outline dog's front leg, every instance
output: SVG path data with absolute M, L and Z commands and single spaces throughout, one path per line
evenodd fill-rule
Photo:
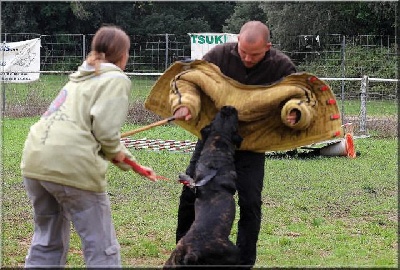
M 204 144 L 204 140 L 200 140 L 200 139 L 196 142 L 195 148 L 190 160 L 189 165 L 186 170 L 185 173 L 187 175 L 191 177 L 192 178 L 194 177 L 196 165 L 198 160 L 199 160 L 201 152 L 203 148 Z

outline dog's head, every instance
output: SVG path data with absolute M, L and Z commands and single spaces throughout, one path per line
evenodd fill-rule
M 241 143 L 243 139 L 238 132 L 238 113 L 235 107 L 231 106 L 224 106 L 216 115 L 213 121 L 208 125 L 201 130 L 202 140 L 205 141 L 210 134 L 219 135 L 227 134 L 232 142 L 236 147 L 236 148 L 240 148 Z

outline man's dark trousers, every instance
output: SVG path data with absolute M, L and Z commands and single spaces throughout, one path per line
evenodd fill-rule
M 261 194 L 263 185 L 265 158 L 265 154 L 246 151 L 236 151 L 235 158 L 235 164 L 237 175 L 236 187 L 238 192 L 238 202 L 240 209 L 240 217 L 238 223 L 238 231 L 236 245 L 239 247 L 241 256 L 240 265 L 254 266 L 256 258 L 256 246 L 260 229 L 261 219 L 261 203 L 262 205 Z M 176 233 L 176 242 L 186 234 L 195 218 L 194 207 L 196 196 L 194 191 L 188 187 L 184 186 L 180 198 L 180 202 L 178 212 L 178 223 Z M 195 162 L 195 154 L 193 154 L 185 174 L 194 177 Z M 199 139 L 194 152 L 201 151 L 201 144 Z

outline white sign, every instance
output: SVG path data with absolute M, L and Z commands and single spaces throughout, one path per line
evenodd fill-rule
M 189 33 L 191 45 L 191 59 L 202 59 L 203 55 L 207 53 L 211 49 L 217 45 L 222 44 L 228 42 L 237 42 L 237 34 L 225 33 Z
M 33 81 L 39 79 L 40 71 L 40 53 L 41 41 L 40 38 L 18 42 L 12 42 L 8 43 L 4 42 L 0 44 L 0 62 L 1 66 L 0 70 L 1 72 L 0 81 L 7 83 L 25 83 Z

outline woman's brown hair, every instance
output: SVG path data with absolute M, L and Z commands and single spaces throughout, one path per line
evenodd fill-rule
M 130 47 L 130 39 L 128 35 L 119 27 L 115 26 L 107 25 L 109 26 L 102 26 L 96 33 L 92 40 L 91 45 L 91 51 L 87 57 L 86 60 L 89 65 L 95 66 L 96 73 L 97 73 L 102 62 L 107 62 L 115 64 L 126 54 Z

